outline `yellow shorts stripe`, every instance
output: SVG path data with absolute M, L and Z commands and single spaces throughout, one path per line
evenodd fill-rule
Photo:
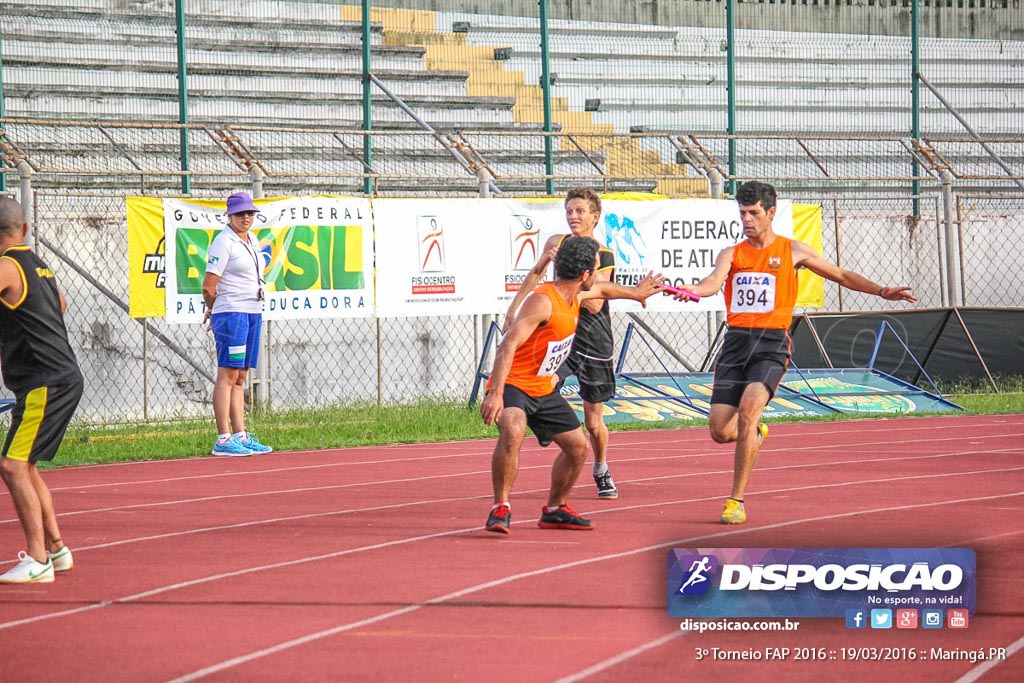
M 7 453 L 7 457 L 21 461 L 28 461 L 30 457 L 38 435 L 39 429 L 45 414 L 48 396 L 48 387 L 44 386 L 32 390 L 26 395 L 24 415 Z

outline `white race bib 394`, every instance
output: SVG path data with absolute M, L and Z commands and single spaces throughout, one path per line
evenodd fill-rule
M 732 282 L 732 300 L 730 304 L 730 310 L 735 313 L 771 313 L 775 308 L 776 277 L 772 274 L 755 272 L 743 272 L 734 274 Z

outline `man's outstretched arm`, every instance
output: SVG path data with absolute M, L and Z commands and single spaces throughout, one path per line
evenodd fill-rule
M 734 247 L 729 247 L 719 252 L 714 268 L 710 274 L 695 284 L 684 286 L 683 289 L 701 297 L 708 297 L 716 294 L 721 290 L 730 270 L 733 258 Z M 674 295 L 673 298 L 680 301 L 689 300 L 683 295 Z
M 883 286 L 856 272 L 844 269 L 826 260 L 817 254 L 812 247 L 802 242 L 793 240 L 793 258 L 794 266 L 802 266 L 820 276 L 851 290 L 876 295 L 887 300 L 916 302 L 917 298 L 912 295 L 911 287 L 891 286 Z
M 624 286 L 609 282 L 596 282 L 590 290 L 581 292 L 578 296 L 581 302 L 594 299 L 633 299 L 643 303 L 651 296 L 663 290 L 662 285 L 665 279 L 661 273 L 654 274 L 652 270 L 635 286 Z
M 501 327 L 501 332 L 506 332 L 514 322 L 518 309 L 524 300 L 542 280 L 550 263 L 554 260 L 559 242 L 562 236 L 552 236 L 545 244 L 545 248 L 539 259 L 527 274 L 520 288 L 509 305 Z

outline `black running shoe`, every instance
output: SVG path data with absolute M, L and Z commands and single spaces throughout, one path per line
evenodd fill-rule
M 598 492 L 599 498 L 609 500 L 614 500 L 618 498 L 618 492 L 609 469 L 604 474 L 598 475 L 594 475 L 594 479 Z
M 556 511 L 548 513 L 545 508 L 542 508 L 542 513 L 538 524 L 538 528 L 551 529 L 590 530 L 594 528 L 590 520 L 581 518 L 572 508 L 566 504 L 560 506 Z
M 511 512 L 509 507 L 505 505 L 499 505 L 498 507 L 491 510 L 485 528 L 488 531 L 506 534 L 510 533 Z

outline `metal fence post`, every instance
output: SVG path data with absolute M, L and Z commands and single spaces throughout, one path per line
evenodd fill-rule
M 736 49 L 737 45 L 735 34 L 736 21 L 735 16 L 735 5 L 738 0 L 726 0 L 726 29 L 727 51 L 726 57 L 727 77 L 727 132 L 729 136 L 735 136 L 737 131 L 737 104 Z M 737 149 L 735 137 L 728 137 L 728 171 L 730 176 L 729 189 L 731 194 L 736 192 L 737 160 Z
M 711 168 L 707 175 L 710 197 L 714 199 L 721 199 L 724 194 L 724 179 L 720 172 L 715 168 Z
M 185 5 L 184 0 L 176 0 L 175 6 L 178 89 L 179 123 L 183 125 L 180 130 L 180 168 L 184 172 L 181 178 L 182 195 L 191 195 L 190 155 L 188 121 L 188 108 L 187 57 L 185 31 Z
M 920 84 L 919 80 L 920 70 L 920 17 L 919 10 L 920 0 L 911 0 L 911 136 L 916 144 L 920 144 Z M 920 204 L 921 183 L 917 178 L 920 174 L 921 169 L 916 154 L 912 161 L 912 173 L 914 177 L 912 181 L 911 190 L 914 197 L 912 204 L 914 217 L 919 217 L 921 213 Z
M 17 168 L 20 174 L 19 191 L 19 198 L 24 214 L 24 222 L 29 228 L 25 238 L 25 245 L 34 250 L 36 241 L 35 237 L 34 212 L 34 194 L 32 186 L 32 170 L 30 165 L 24 159 L 18 163 Z
M 479 191 L 478 196 L 481 198 L 491 198 L 491 175 L 488 169 L 481 165 L 476 171 L 476 175 L 479 183 Z
M 362 42 L 362 93 L 363 135 L 363 163 L 367 171 L 372 171 L 373 165 L 373 139 L 370 133 L 373 128 L 372 106 L 371 55 L 371 0 L 363 0 L 361 12 Z M 376 177 L 366 176 L 363 181 L 363 194 L 370 195 L 375 193 Z
M 479 359 L 486 350 L 484 347 L 488 331 L 495 318 L 495 314 L 474 315 L 474 357 Z M 491 188 L 492 178 L 488 169 L 484 166 L 480 166 L 476 170 L 479 186 L 478 196 L 484 199 L 488 199 L 492 197 Z
M 265 320 L 263 325 L 264 331 L 260 338 L 257 365 L 253 370 L 252 385 L 252 400 L 254 408 L 270 408 L 271 399 L 270 380 L 270 361 L 269 357 L 270 339 L 272 331 L 272 323 Z M 249 174 L 251 181 L 251 194 L 254 199 L 260 199 L 264 197 L 263 181 L 265 176 L 261 168 L 257 164 L 250 167 Z
M 944 169 L 939 172 L 942 188 L 942 195 L 945 249 L 946 283 L 948 305 L 953 307 L 957 305 L 958 299 L 957 295 L 959 278 L 958 271 L 958 260 L 955 250 L 958 243 L 955 222 L 952 182 L 954 177 L 948 170 Z
M 249 168 L 249 175 L 251 182 L 251 194 L 254 199 L 260 199 L 265 196 L 264 187 L 264 182 L 265 174 L 259 166 L 254 164 Z
M 542 92 L 543 108 L 544 150 L 545 164 L 545 194 L 554 195 L 554 169 L 553 160 L 552 129 L 551 86 L 549 44 L 548 15 L 548 0 L 539 0 L 539 23 L 541 46 Z
M 842 257 L 841 234 L 841 224 L 838 200 L 833 199 L 833 216 L 835 249 L 835 264 L 841 268 L 843 267 Z M 838 303 L 838 307 L 840 312 L 844 311 L 844 287 L 839 287 L 837 291 Z

